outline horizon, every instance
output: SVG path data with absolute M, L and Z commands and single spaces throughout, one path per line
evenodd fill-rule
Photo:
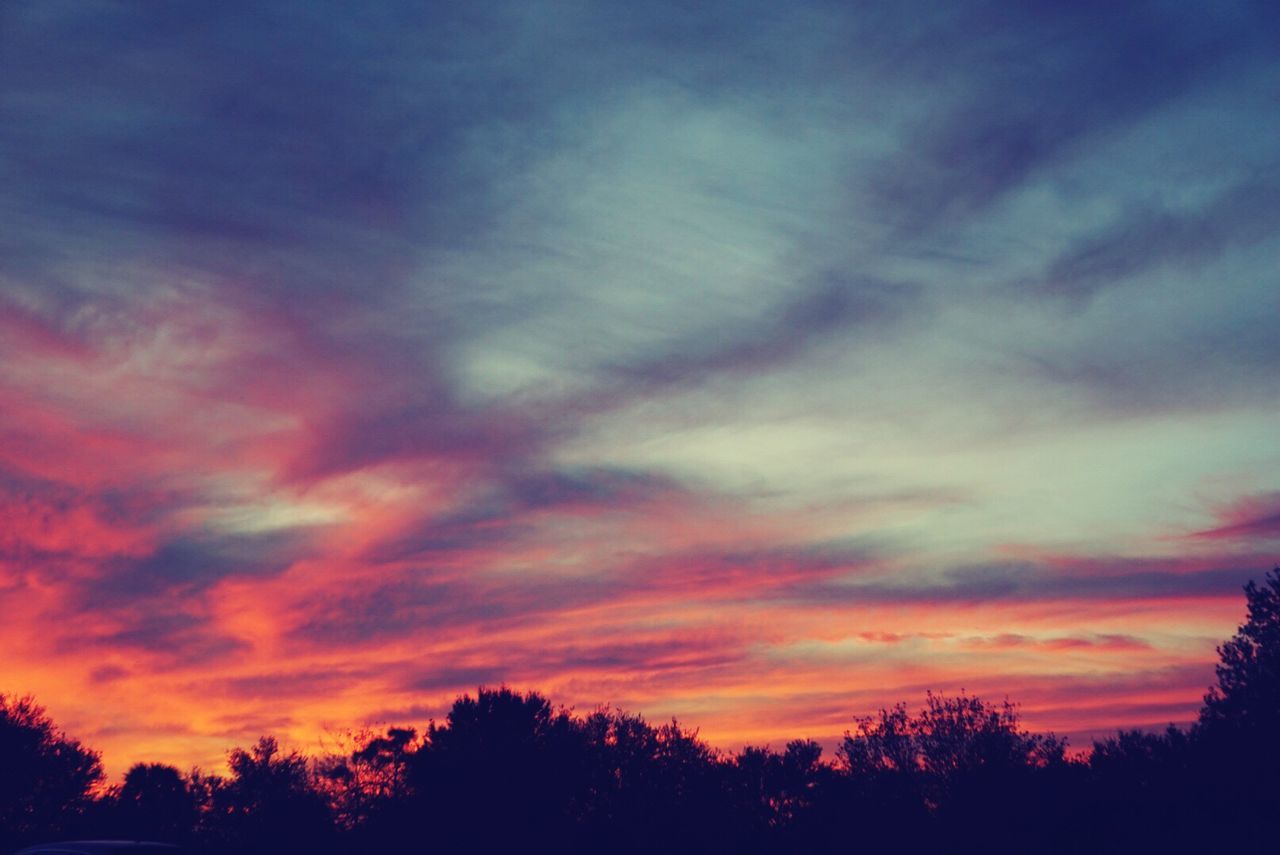
M 227 751 L 268 734 L 309 753 L 336 727 L 424 723 L 479 686 L 506 685 L 582 711 L 603 704 L 694 728 L 717 749 L 810 737 L 830 749 L 859 715 L 934 692 L 1014 701 L 1028 730 L 1068 736 L 1075 752 L 1118 730 L 1192 722 L 1213 679 L 1217 648 L 1244 619 L 1242 588 L 1280 558 L 1280 225 L 1280 11 L 1242 0 L 1202 9 L 1165 4 L 791 4 L 501 3 L 482 9 L 288 2 L 254 10 L 19 2 L 0 8 L 0 607 L 0 694 L 33 696 L 68 733 L 101 752 L 113 780 L 136 760 L 222 770 Z

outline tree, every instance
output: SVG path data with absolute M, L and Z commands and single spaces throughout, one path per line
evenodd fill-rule
M 1113 737 L 1094 743 L 1089 765 L 1095 792 L 1104 797 L 1115 799 L 1160 801 L 1166 803 L 1173 801 L 1176 790 L 1184 787 L 1190 774 L 1191 754 L 1191 740 L 1186 732 L 1170 724 L 1163 733 L 1154 733 L 1137 730 L 1121 730 Z
M 857 718 L 855 731 L 847 734 L 837 754 L 852 776 L 853 797 L 860 800 L 868 821 L 881 825 L 882 843 L 909 836 L 909 845 L 924 850 L 961 840 L 984 838 L 990 845 L 1034 850 L 1049 829 L 1058 824 L 1059 793 L 1066 782 L 1065 741 L 1050 734 L 1033 734 L 1021 728 L 1016 708 L 1007 700 L 996 706 L 962 693 L 954 698 L 928 693 L 925 707 L 912 716 L 902 703 L 873 717 Z
M 1213 790 L 1210 795 L 1222 820 L 1217 824 L 1243 840 L 1273 839 L 1280 831 L 1280 566 L 1266 575 L 1260 584 L 1251 580 L 1245 587 L 1248 615 L 1233 637 L 1218 648 L 1220 661 L 1216 669 L 1218 682 L 1207 694 L 1194 735 L 1199 779 Z
M 985 786 L 1023 771 L 1064 763 L 1065 741 L 1051 735 L 1033 734 L 1021 729 L 1016 709 L 1007 699 L 997 707 L 963 693 L 954 698 L 928 693 L 925 707 L 913 716 L 902 703 L 875 716 L 855 719 L 855 732 L 846 734 L 837 754 L 853 776 L 897 777 L 896 788 L 916 791 L 929 809 L 936 809 L 962 788 L 972 788 L 979 778 Z
M 729 767 L 695 732 L 685 729 L 675 720 L 656 727 L 638 715 L 605 708 L 592 713 L 578 725 L 584 741 L 586 786 L 579 797 L 576 811 L 583 851 L 608 851 L 618 853 L 665 851 L 672 852 L 745 851 L 737 836 L 749 830 L 727 819 Z
M 1065 742 L 1051 735 L 1032 734 L 1020 729 L 1016 708 L 1007 700 L 997 707 L 963 693 L 954 698 L 927 693 L 926 707 L 912 717 L 902 703 L 877 715 L 855 719 L 856 733 L 847 733 L 838 754 L 852 773 L 860 774 L 889 771 L 922 776 L 941 786 L 963 776 L 986 770 L 1042 767 L 1063 761 Z
M 762 843 L 762 848 L 776 848 L 776 841 L 791 831 L 800 819 L 812 810 L 814 800 L 831 769 L 821 761 L 822 747 L 812 740 L 793 740 L 787 744 L 784 752 L 777 753 L 765 748 L 747 746 L 734 758 L 732 766 L 733 810 Z
M 245 853 L 273 853 L 281 851 L 320 851 L 329 841 L 333 828 L 327 804 L 312 782 L 307 759 L 297 752 L 283 753 L 274 738 L 263 737 L 250 749 L 234 749 L 227 760 L 233 777 L 211 790 L 216 823 L 221 824 L 220 835 L 233 851 Z
M 56 728 L 44 710 L 31 697 L 13 698 L 0 694 L 0 848 L 39 837 L 57 834 L 73 826 L 91 799 L 93 789 L 104 777 L 99 756 Z
M 1273 753 L 1280 735 L 1277 730 L 1280 725 L 1280 566 L 1267 573 L 1261 586 L 1251 580 L 1245 587 L 1247 603 L 1247 618 L 1234 637 L 1218 648 L 1220 662 L 1215 669 L 1219 684 L 1208 691 L 1200 718 L 1201 727 L 1214 734 L 1230 731 L 1249 735 L 1250 740 L 1267 739 Z
M 365 729 L 347 736 L 349 749 L 341 755 L 324 758 L 317 765 L 318 782 L 326 792 L 343 827 L 352 829 L 366 824 L 375 814 L 400 804 L 408 794 L 408 765 L 412 755 L 421 745 L 415 729 L 390 727 L 384 735 Z
M 571 807 L 583 781 L 580 731 L 568 710 L 554 708 L 544 697 L 532 692 L 524 694 L 503 687 L 497 690 L 481 689 L 475 697 L 458 697 L 443 724 L 430 723 L 425 742 L 408 763 L 408 781 L 414 792 L 415 811 L 430 825 L 432 838 L 445 852 L 463 848 L 482 835 L 491 849 L 566 839 L 571 825 Z
M 115 795 L 118 819 L 122 827 L 122 835 L 131 839 L 144 839 L 177 842 L 186 841 L 193 834 L 198 818 L 197 796 L 179 771 L 171 766 L 155 763 L 138 763 L 129 769 L 119 790 Z

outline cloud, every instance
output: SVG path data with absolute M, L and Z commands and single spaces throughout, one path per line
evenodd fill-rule
M 609 601 L 618 590 L 618 585 L 595 578 L 561 579 L 550 577 L 499 577 L 455 578 L 425 570 L 411 570 L 394 582 L 377 583 L 336 596 L 328 589 L 303 599 L 296 607 L 286 638 L 310 648 L 357 648 L 402 638 L 484 625 L 491 631 L 525 625 L 585 606 Z
M 1052 651 L 1076 651 L 1101 650 L 1125 653 L 1148 650 L 1152 647 L 1149 643 L 1132 635 L 1111 633 L 1088 637 L 1076 636 L 1067 636 L 1043 638 L 1014 633 L 1002 633 L 993 637 L 978 637 L 965 639 L 965 643 L 979 648 L 990 647 L 1001 649 L 1036 648 Z
M 667 501 L 687 494 L 685 489 L 670 476 L 608 467 L 593 467 L 516 474 L 506 485 L 505 493 L 518 509 L 560 509 L 574 511 L 627 508 L 656 501 Z
M 135 556 L 150 548 L 154 525 L 182 499 L 171 491 L 141 488 L 125 489 L 95 489 L 27 474 L 0 465 L 0 519 L 4 522 L 0 543 L 0 559 L 18 572 L 54 576 L 56 567 L 72 563 L 124 556 Z
M 764 314 L 753 326 L 705 329 L 658 355 L 640 358 L 610 368 L 605 399 L 627 402 L 630 396 L 668 391 L 716 379 L 720 375 L 760 374 L 802 356 L 810 346 L 844 336 L 856 340 L 889 334 L 889 330 L 919 304 L 921 289 L 913 283 L 885 282 L 866 277 L 848 277 L 829 272 L 820 284 L 801 289 L 781 306 Z
M 1261 177 L 1231 186 L 1195 211 L 1147 210 L 1135 212 L 1071 246 L 1051 263 L 1040 282 L 1031 284 L 1040 293 L 1081 301 L 1106 288 L 1114 287 L 1141 273 L 1176 266 L 1184 270 L 1214 259 L 1232 247 L 1252 245 L 1280 234 L 1280 186 Z
M 918 576 L 890 582 L 822 580 L 794 585 L 785 593 L 808 601 L 858 604 L 918 604 L 955 605 L 1000 602 L 1033 602 L 1153 600 L 1238 597 L 1245 582 L 1265 572 L 1265 564 L 1256 557 L 1242 559 L 1242 563 L 1216 567 L 1211 558 L 1195 569 L 1183 569 L 1174 562 L 1162 570 L 1159 559 L 1092 558 L 1081 561 L 1061 557 L 1052 562 L 988 564 L 950 568 L 939 575 Z
M 237 676 L 215 681 L 202 681 L 198 687 L 199 691 L 213 695 L 228 697 L 241 702 L 250 702 L 263 700 L 300 699 L 313 698 L 318 695 L 336 695 L 370 673 L 369 668 L 329 668 L 322 670 L 311 670 L 276 672 Z
M 411 679 L 405 684 L 405 688 L 414 692 L 436 692 L 447 689 L 451 689 L 466 693 L 477 687 L 502 683 L 506 678 L 508 667 L 489 665 L 472 667 L 464 666 L 444 666 L 431 669 L 426 673 Z
M 92 662 L 104 654 L 126 654 L 131 661 L 145 660 L 148 669 L 161 672 L 205 668 L 243 656 L 253 651 L 249 641 L 220 629 L 210 617 L 198 610 L 173 604 L 155 605 L 156 611 L 142 614 L 134 613 L 106 623 L 117 623 L 119 628 L 91 631 L 75 628 L 63 633 L 58 645 L 64 653 L 87 654 Z
M 174 538 L 163 543 L 151 554 L 135 558 L 115 558 L 102 563 L 101 571 L 84 592 L 86 609 L 97 611 L 150 601 L 172 601 L 199 595 L 226 579 L 237 577 L 265 578 L 283 573 L 295 561 L 311 552 L 307 537 L 310 531 L 303 529 L 248 534 L 200 535 Z
M 973 5 L 936 24 L 950 32 L 926 30 L 900 47 L 894 58 L 908 67 L 949 75 L 950 99 L 927 112 L 910 133 L 902 150 L 888 157 L 873 174 L 869 189 L 872 203 L 910 234 L 970 218 L 1043 169 L 1078 153 L 1086 139 L 1135 120 L 1197 84 L 1236 49 L 1254 40 L 1248 23 L 1229 13 L 1211 16 L 1148 15 L 1135 8 L 1088 4 L 1028 4 L 994 17 L 986 6 Z
M 1189 538 L 1214 541 L 1219 540 L 1248 542 L 1280 539 L 1280 492 L 1269 492 L 1244 497 L 1216 511 L 1219 525 L 1192 533 Z

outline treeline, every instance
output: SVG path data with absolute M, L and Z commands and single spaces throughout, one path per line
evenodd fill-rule
M 1024 731 L 1012 704 L 932 695 L 914 713 L 902 704 L 856 720 L 831 760 L 816 743 L 797 739 L 780 750 L 750 746 L 733 755 L 716 751 L 676 722 L 654 726 L 639 716 L 607 708 L 583 716 L 554 706 L 538 694 L 485 689 L 457 700 L 445 719 L 419 732 L 405 727 L 355 733 L 344 749 L 316 759 L 283 750 L 270 738 L 230 753 L 227 776 L 186 773 L 165 765 L 138 764 L 115 786 L 105 787 L 98 755 L 59 731 L 32 700 L 0 697 L 0 851 L 39 840 L 79 837 L 143 839 L 180 843 L 195 853 L 647 852 L 762 853 L 993 851 L 1040 852 L 1228 851 L 1280 842 L 1280 575 L 1280 568 L 1246 587 L 1249 619 L 1219 651 L 1218 677 L 1194 726 L 1157 733 L 1123 732 L 1095 745 L 1086 759 L 1072 759 L 1059 738 Z

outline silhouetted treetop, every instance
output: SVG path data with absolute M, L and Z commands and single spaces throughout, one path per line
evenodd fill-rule
M 409 794 L 408 767 L 412 756 L 423 744 L 414 728 L 390 727 L 382 734 L 366 729 L 348 734 L 346 750 L 342 754 L 326 756 L 317 761 L 315 770 L 318 787 L 326 794 L 344 828 L 354 828 L 369 822 L 376 814 L 402 801 Z
M 847 734 L 837 754 L 853 773 L 898 772 L 918 772 L 945 778 L 987 767 L 1037 767 L 1063 761 L 1066 742 L 1049 734 L 1033 734 L 1020 729 L 1016 707 L 1007 700 L 995 707 L 978 698 L 962 694 L 950 698 L 928 692 L 925 707 L 913 716 L 902 703 L 871 716 L 855 718 L 855 731 Z
M 197 794 L 190 787 L 186 778 L 174 767 L 156 763 L 138 763 L 129 769 L 120 788 L 114 793 L 122 836 L 132 839 L 145 839 L 169 842 L 181 842 L 189 837 L 196 825 L 198 818 Z
M 1277 729 L 1280 725 L 1280 566 L 1265 576 L 1261 585 L 1252 580 L 1246 585 L 1247 619 L 1238 629 L 1234 637 L 1218 648 L 1220 662 L 1215 669 L 1219 683 L 1206 694 L 1200 721 L 1209 730 L 1266 731 L 1272 740 L 1280 739 Z
M 56 728 L 44 710 L 29 697 L 13 698 L 0 694 L 0 847 L 9 846 L 63 825 L 69 815 L 78 812 L 89 804 L 94 787 L 103 779 L 100 756 Z
M 251 749 L 234 749 L 227 758 L 232 777 L 211 789 L 212 809 L 226 838 L 226 848 L 239 853 L 290 851 L 306 851 L 330 826 L 330 808 L 314 784 L 307 758 L 297 752 L 283 752 L 275 739 L 263 736 Z

